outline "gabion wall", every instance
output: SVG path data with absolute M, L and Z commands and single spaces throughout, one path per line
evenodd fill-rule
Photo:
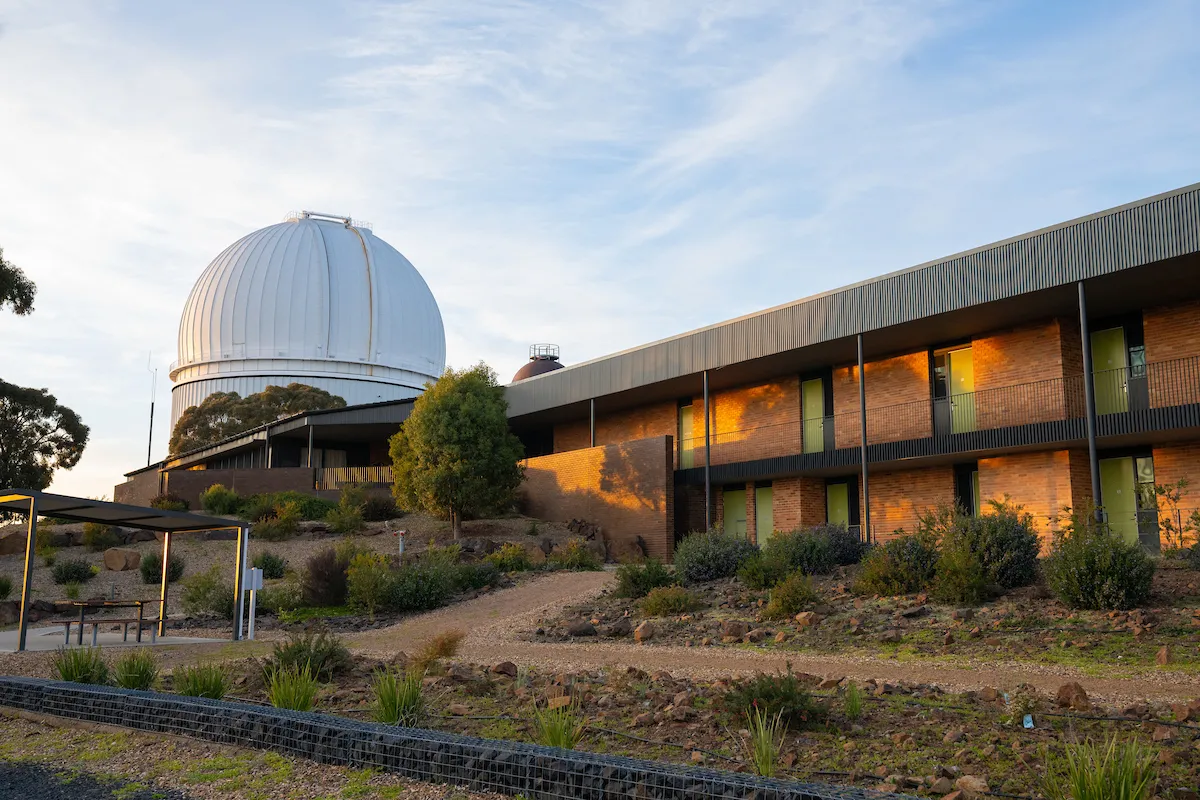
M 29 678 L 0 677 L 0 706 L 146 731 L 190 737 L 225 744 L 272 750 L 323 763 L 387 770 L 420 781 L 458 785 L 474 791 L 523 796 L 529 800 L 865 800 L 869 798 L 902 797 L 849 788 L 783 781 L 600 754 L 564 750 L 517 742 L 488 740 L 414 728 L 381 725 L 315 713 L 296 712 L 239 703 Z

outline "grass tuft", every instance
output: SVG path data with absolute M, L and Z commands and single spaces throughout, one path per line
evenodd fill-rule
M 386 724 L 413 727 L 417 726 L 425 715 L 426 703 L 423 692 L 422 673 L 414 670 L 401 674 L 394 671 L 379 670 L 375 673 L 373 688 L 376 698 L 376 705 L 373 714 L 376 721 Z
M 100 648 L 85 647 L 71 649 L 59 648 L 53 662 L 55 672 L 60 680 L 87 684 L 106 685 L 109 681 L 109 670 L 101 655 Z
M 1150 796 L 1155 780 L 1155 755 L 1134 740 L 1121 743 L 1115 737 L 1102 745 L 1090 742 L 1069 745 L 1060 759 L 1048 761 L 1044 789 L 1049 800 L 1144 800 Z
M 200 665 L 189 667 L 180 667 L 173 672 L 173 683 L 175 692 L 183 696 L 198 697 L 221 700 L 227 692 L 227 678 L 223 669 L 216 665 Z
M 282 667 L 271 672 L 268 676 L 267 694 L 269 702 L 276 708 L 298 711 L 308 711 L 313 708 L 320 685 L 308 664 L 302 667 L 294 666 Z
M 159 671 L 156 660 L 152 652 L 147 649 L 139 648 L 126 653 L 116 662 L 113 675 L 114 683 L 120 688 L 140 690 L 150 690 L 158 683 Z
M 846 718 L 851 721 L 857 721 L 863 715 L 865 697 L 864 692 L 855 683 L 851 682 L 847 686 L 844 693 L 843 702 L 843 708 Z
M 586 732 L 586 720 L 573 704 L 550 709 L 534 709 L 533 724 L 537 743 L 546 746 L 571 750 L 575 748 Z
M 440 660 L 455 657 L 466 634 L 460 630 L 450 630 L 439 634 L 429 641 L 421 651 L 412 660 L 410 667 L 417 672 L 422 674 L 428 671 L 430 667 Z
M 778 772 L 781 747 L 785 728 L 782 711 L 772 716 L 764 712 L 756 706 L 746 715 L 750 733 L 749 738 L 742 742 L 747 758 L 754 767 L 756 774 L 763 777 L 774 777 Z

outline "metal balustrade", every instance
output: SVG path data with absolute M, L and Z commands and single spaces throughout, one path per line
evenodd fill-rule
M 371 466 L 367 467 L 345 467 L 316 469 L 315 486 L 316 490 L 336 490 L 347 485 L 378 486 L 391 486 L 393 482 L 393 472 L 391 466 Z

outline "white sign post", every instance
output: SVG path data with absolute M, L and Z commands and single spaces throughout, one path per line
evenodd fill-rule
M 406 530 L 401 529 L 401 530 L 396 531 L 394 535 L 398 537 L 398 549 L 400 558 L 402 562 L 405 549 L 405 542 Z
M 249 613 L 247 638 L 252 641 L 255 637 L 256 596 L 258 591 L 263 588 L 263 570 L 259 568 L 252 568 L 246 571 L 245 578 L 245 585 L 249 591 Z

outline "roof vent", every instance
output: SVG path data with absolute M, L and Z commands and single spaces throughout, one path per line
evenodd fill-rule
M 557 344 L 532 344 L 529 349 L 529 361 L 515 374 L 512 383 L 563 368 L 563 365 L 559 362 L 560 354 L 560 349 Z

